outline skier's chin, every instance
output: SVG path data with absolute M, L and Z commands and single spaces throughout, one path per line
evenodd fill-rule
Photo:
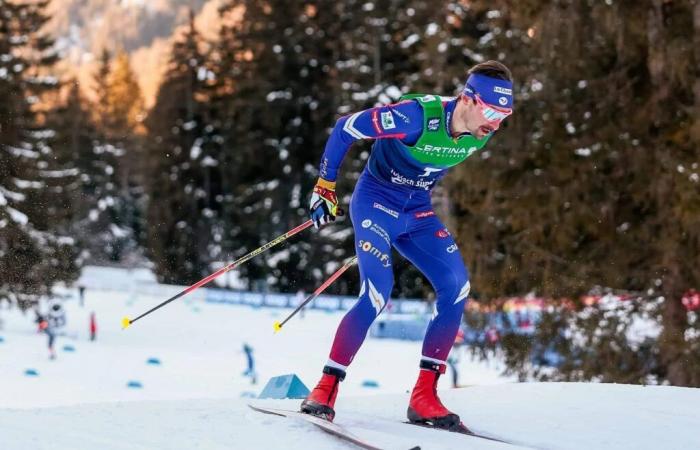
M 478 139 L 480 139 L 494 132 L 493 128 L 492 128 L 488 126 L 480 126 L 476 131 L 474 134 Z

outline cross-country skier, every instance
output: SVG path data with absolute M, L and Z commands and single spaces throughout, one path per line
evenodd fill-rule
M 56 358 L 56 353 L 54 347 L 55 338 L 58 332 L 66 323 L 66 314 L 60 303 L 54 303 L 50 308 L 47 315 L 40 324 L 40 329 L 44 331 L 48 338 L 48 346 L 50 357 L 52 360 Z
M 301 405 L 301 411 L 333 421 L 334 405 L 340 383 L 345 377 L 346 371 L 363 342 L 371 324 L 384 308 L 392 291 L 393 279 L 391 252 L 392 246 L 416 266 L 430 281 L 436 293 L 436 310 L 424 337 L 418 379 L 411 396 L 407 414 L 410 421 L 425 423 L 436 427 L 456 430 L 462 427 L 459 417 L 442 404 L 436 393 L 438 377 L 445 372 L 447 356 L 455 340 L 470 287 L 468 273 L 454 239 L 435 214 L 431 205 L 430 191 L 449 169 L 481 149 L 512 111 L 513 103 L 511 73 L 505 65 L 495 61 L 488 61 L 470 68 L 465 88 L 457 98 L 445 100 L 436 95 L 413 95 L 403 97 L 398 103 L 369 109 L 340 118 L 328 139 L 320 165 L 320 176 L 310 199 L 310 214 L 317 228 L 335 220 L 338 206 L 335 183 L 342 160 L 352 144 L 361 139 L 375 139 L 369 160 L 355 188 L 350 205 L 350 216 L 353 224 L 361 281 L 359 300 L 340 322 L 321 380 Z

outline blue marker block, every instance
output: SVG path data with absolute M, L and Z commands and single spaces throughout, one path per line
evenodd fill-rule
M 64 345 L 63 348 L 64 351 L 67 352 L 75 352 L 75 347 L 71 345 Z
M 374 380 L 363 380 L 362 384 L 362 387 L 374 388 L 378 388 L 379 386 L 378 382 Z
M 244 391 L 240 393 L 240 397 L 243 398 L 256 398 L 256 394 L 254 392 L 248 391 Z
M 271 378 L 258 398 L 262 399 L 266 398 L 279 399 L 304 399 L 311 392 L 295 374 L 289 374 Z
M 138 389 L 143 388 L 143 386 L 141 382 L 134 380 L 132 380 L 127 383 L 127 387 L 130 388 Z
M 33 369 L 26 369 L 24 373 L 26 377 L 27 376 L 35 376 L 33 377 L 39 376 L 39 374 L 37 370 Z
M 161 365 L 161 361 L 158 358 L 152 357 L 147 359 L 147 364 L 152 365 Z

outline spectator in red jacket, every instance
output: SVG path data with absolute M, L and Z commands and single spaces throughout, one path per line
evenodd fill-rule
M 97 331 L 96 316 L 94 310 L 90 315 L 89 329 L 90 331 L 90 340 L 95 342 L 96 338 Z

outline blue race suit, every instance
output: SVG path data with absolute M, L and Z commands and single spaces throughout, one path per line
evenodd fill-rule
M 406 151 L 405 145 L 414 146 L 424 131 L 424 109 L 417 101 L 410 100 L 369 109 L 338 119 L 327 143 L 320 167 L 321 178 L 335 182 L 341 161 L 354 141 L 361 139 L 375 139 L 369 160 L 355 188 L 350 205 L 350 215 L 353 225 L 361 279 L 359 300 L 343 318 L 337 330 L 327 365 L 345 370 L 362 344 L 370 326 L 386 305 L 393 287 L 391 246 L 417 267 L 431 283 L 436 293 L 436 313 L 429 324 L 422 347 L 422 359 L 444 364 L 456 337 L 470 287 L 468 273 L 454 239 L 435 214 L 431 206 L 430 191 L 437 181 L 444 176 L 446 169 L 419 162 Z M 449 129 L 452 114 L 458 100 L 443 102 L 445 123 Z

